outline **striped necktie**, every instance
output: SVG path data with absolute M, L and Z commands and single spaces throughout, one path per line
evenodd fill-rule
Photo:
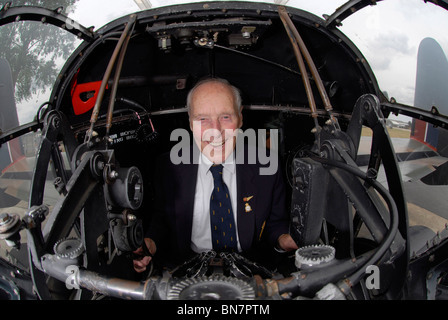
M 231 252 L 237 250 L 236 232 L 229 190 L 225 184 L 222 177 L 223 171 L 223 165 L 211 165 L 210 170 L 214 179 L 214 189 L 213 189 L 210 201 L 210 217 L 213 249 L 216 251 L 226 251 Z

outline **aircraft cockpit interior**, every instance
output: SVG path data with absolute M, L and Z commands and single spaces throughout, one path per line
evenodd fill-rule
M 356 299 L 419 299 L 447 297 L 446 241 L 448 216 L 442 216 L 447 182 L 446 148 L 448 118 L 443 111 L 448 99 L 429 110 L 411 107 L 391 99 L 382 89 L 369 62 L 354 42 L 339 29 L 344 19 L 371 6 L 367 1 L 350 1 L 323 18 L 305 10 L 286 5 L 247 1 L 212 1 L 163 6 L 127 14 L 96 29 L 83 26 L 68 18 L 63 10 L 6 4 L 0 7 L 0 28 L 6 28 L 7 23 L 22 20 L 62 29 L 79 44 L 65 60 L 51 89 L 50 98 L 38 108 L 27 126 L 19 125 L 15 112 L 2 113 L 0 137 L 0 200 L 1 271 L 2 294 L 9 298 L 50 299 L 227 300 Z M 240 90 L 242 103 L 242 122 L 237 140 L 270 152 L 258 154 L 266 170 L 279 170 L 284 183 L 288 230 L 298 249 L 290 252 L 271 252 L 267 247 L 258 261 L 242 253 L 204 251 L 168 267 L 155 254 L 144 273 L 136 273 L 133 266 L 137 248 L 144 246 L 145 255 L 151 255 L 144 242 L 145 234 L 153 221 L 162 179 L 159 158 L 168 153 L 180 163 L 190 158 L 181 156 L 195 144 L 186 102 L 188 93 L 200 80 L 212 78 L 224 79 Z M 245 195 L 240 204 L 243 214 L 252 214 L 258 200 L 253 194 Z M 395 113 L 417 118 L 408 123 L 394 123 L 388 118 Z M 0 88 L 5 106 L 7 102 L 15 108 L 15 97 Z M 1 57 L 1 73 L 17 68 Z M 180 205 L 177 192 L 165 195 L 173 206 Z M 427 196 L 428 209 L 412 196 L 418 194 Z M 406 139 L 393 137 L 392 132 L 410 132 Z M 442 227 L 438 231 L 424 218 L 425 214 Z M 444 14 L 448 6 L 447 1 L 438 1 Z M 437 138 L 436 144 L 426 140 L 429 136 Z M 431 272 L 438 275 L 434 280 L 426 276 Z M 191 179 L 186 175 L 177 179 Z

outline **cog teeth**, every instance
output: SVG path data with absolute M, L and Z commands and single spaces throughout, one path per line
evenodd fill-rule
M 171 287 L 167 295 L 167 300 L 187 300 L 191 299 L 230 300 L 234 299 L 239 300 L 251 300 L 255 299 L 255 292 L 253 287 L 248 283 L 240 279 L 227 277 L 226 276 L 217 274 L 208 277 L 204 276 L 196 278 L 186 278 L 179 281 Z
M 326 245 L 310 245 L 299 248 L 296 252 L 296 259 L 295 263 L 298 268 L 301 268 L 305 266 L 315 266 L 329 262 L 333 260 L 335 256 L 335 250 L 332 246 Z
M 77 258 L 83 253 L 84 249 L 82 242 L 79 239 L 75 238 L 63 238 L 56 242 L 53 248 L 54 252 L 56 256 L 62 259 L 75 259 Z

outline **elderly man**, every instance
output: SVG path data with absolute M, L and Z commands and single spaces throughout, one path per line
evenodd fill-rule
M 285 207 L 285 193 L 282 176 L 280 170 L 271 175 L 259 175 L 260 163 L 239 163 L 236 159 L 235 152 L 250 152 L 247 146 L 242 150 L 235 149 L 238 129 L 242 127 L 241 99 L 239 91 L 225 80 L 213 78 L 199 82 L 189 93 L 187 100 L 191 128 L 196 146 L 201 152 L 191 152 L 199 155 L 200 159 L 194 159 L 189 163 L 173 164 L 167 155 L 157 168 L 161 178 L 156 210 L 145 239 L 148 248 L 152 255 L 162 256 L 166 260 L 175 263 L 183 262 L 194 254 L 211 250 L 237 252 L 255 260 L 262 254 L 266 255 L 273 248 L 283 251 L 290 251 L 298 248 L 288 232 L 288 217 Z M 138 272 L 144 271 L 152 258 L 148 255 L 140 260 L 134 260 L 134 269 Z

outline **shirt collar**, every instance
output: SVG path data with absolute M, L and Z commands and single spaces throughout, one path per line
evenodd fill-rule
M 235 159 L 235 154 L 236 153 L 232 152 L 222 165 L 223 165 L 224 170 L 228 171 L 229 173 L 233 174 L 236 172 Z M 203 153 L 200 153 L 199 165 L 199 169 L 206 173 L 208 172 L 210 168 L 213 164 Z

